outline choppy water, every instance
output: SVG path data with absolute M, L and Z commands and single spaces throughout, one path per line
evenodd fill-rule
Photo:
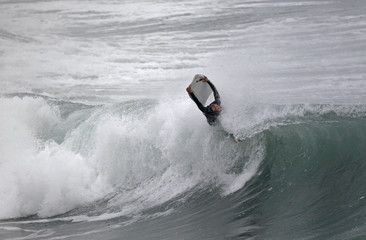
M 0 0 L 0 239 L 363 239 L 366 235 L 366 165 L 366 81 L 366 1 L 358 1 L 72 1 L 8 1 Z M 224 129 L 242 140 L 239 144 L 230 141 L 222 130 L 210 127 L 184 90 L 195 73 L 204 73 L 213 81 L 221 94 L 224 108 L 221 121 Z

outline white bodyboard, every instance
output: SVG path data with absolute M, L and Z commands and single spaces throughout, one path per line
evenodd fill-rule
M 191 84 L 191 88 L 194 94 L 200 102 L 201 103 L 205 106 L 205 104 L 212 92 L 212 90 L 208 83 L 204 82 L 202 82 L 202 80 L 204 77 L 204 75 L 198 74 L 196 74 L 193 79 L 192 83 Z

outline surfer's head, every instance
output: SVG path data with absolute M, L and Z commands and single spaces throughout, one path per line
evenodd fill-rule
M 214 103 L 210 104 L 210 106 L 212 110 L 212 111 L 216 112 L 220 111 L 220 106 L 218 104 Z

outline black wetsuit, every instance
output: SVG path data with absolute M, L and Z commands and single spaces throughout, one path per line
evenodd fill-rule
M 203 113 L 207 119 L 207 122 L 211 125 L 217 125 L 218 123 L 218 118 L 220 114 L 221 110 L 221 105 L 220 96 L 217 90 L 213 84 L 208 80 L 207 82 L 210 86 L 212 90 L 214 95 L 215 101 L 206 107 L 204 107 L 202 103 L 200 103 L 196 96 L 192 93 L 189 93 L 189 95 L 193 101 L 197 104 L 198 107 Z M 211 104 L 215 104 L 219 105 L 219 111 L 213 111 L 211 107 Z

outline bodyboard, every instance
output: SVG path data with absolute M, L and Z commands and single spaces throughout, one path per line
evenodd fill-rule
M 212 90 L 208 83 L 202 81 L 204 77 L 204 76 L 200 74 L 196 74 L 193 79 L 191 86 L 192 91 L 199 101 L 205 106 L 205 104 L 212 92 Z

